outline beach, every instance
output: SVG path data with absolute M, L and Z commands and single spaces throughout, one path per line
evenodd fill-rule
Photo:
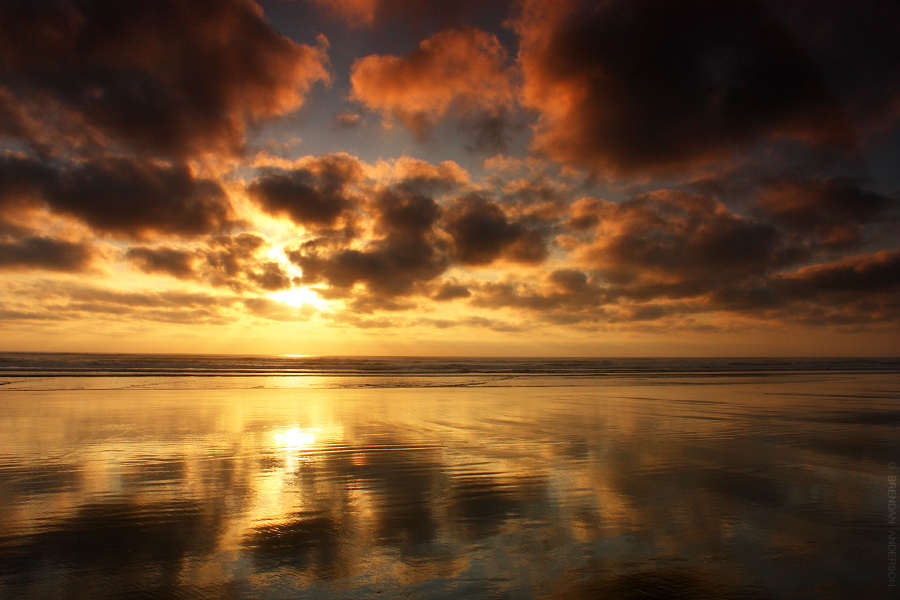
M 900 362 L 863 360 L 669 360 L 547 361 L 516 359 L 343 360 L 138 357 L 2 355 L 0 378 L 0 598 L 788 598 L 897 597 L 888 549 L 900 446 Z

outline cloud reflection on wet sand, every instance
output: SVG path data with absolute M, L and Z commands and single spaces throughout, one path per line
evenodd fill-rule
M 451 598 L 765 598 L 805 592 L 816 598 L 864 588 L 871 598 L 889 591 L 878 579 L 884 549 L 879 488 L 886 479 L 885 460 L 899 450 L 890 397 L 900 386 L 895 376 L 821 376 L 815 382 L 778 378 L 756 381 L 711 377 L 703 382 L 606 382 L 593 387 L 449 389 L 297 390 L 234 390 L 5 392 L 0 439 L 0 591 L 13 597 L 276 597 L 319 596 Z

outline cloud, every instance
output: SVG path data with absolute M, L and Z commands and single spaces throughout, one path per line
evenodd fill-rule
M 792 272 L 775 273 L 764 281 L 738 288 L 717 290 L 710 299 L 720 309 L 756 316 L 767 321 L 777 320 L 794 322 L 816 327 L 824 326 L 857 328 L 863 327 L 895 328 L 900 326 L 900 302 L 897 298 L 900 291 L 900 250 L 882 250 L 878 252 L 848 256 L 829 262 L 806 266 Z
M 900 124 L 900 72 L 896 67 L 896 56 L 900 55 L 900 38 L 896 34 L 900 24 L 900 6 L 878 0 L 861 0 L 851 3 L 835 0 L 816 1 L 798 0 L 791 2 L 770 1 L 769 5 L 814 62 L 823 79 L 834 93 L 850 116 L 858 131 L 865 135 L 882 133 Z
M 864 225 L 880 220 L 889 207 L 896 204 L 895 200 L 878 193 L 862 189 L 857 181 L 847 179 L 827 178 L 815 180 L 791 178 L 770 185 L 760 193 L 756 200 L 757 212 L 788 228 L 813 236 L 818 243 L 830 248 L 856 247 L 862 241 Z
M 260 264 L 260 269 L 255 271 L 249 271 L 247 274 L 247 279 L 257 285 L 260 289 L 268 291 L 275 291 L 288 289 L 292 286 L 292 281 L 290 276 L 277 261 L 268 261 Z
M 214 286 L 227 286 L 238 293 L 248 288 L 269 291 L 287 289 L 291 287 L 291 278 L 282 266 L 275 261 L 261 258 L 262 253 L 269 245 L 268 239 L 258 234 L 246 232 L 240 234 L 215 236 L 208 241 L 206 247 L 198 249 L 198 253 L 201 258 L 199 265 L 199 272 L 204 279 Z
M 87 319 L 102 319 L 127 322 L 155 321 L 190 325 L 199 324 L 227 325 L 232 323 L 241 315 L 234 310 L 242 298 L 217 294 L 188 292 L 173 290 L 117 290 L 69 281 L 49 280 L 30 281 L 26 288 L 19 290 L 7 307 L 9 317 L 34 321 L 83 321 Z
M 321 229 L 335 226 L 340 219 L 348 220 L 358 200 L 352 193 L 351 186 L 363 180 L 364 172 L 360 162 L 348 155 L 334 154 L 304 161 L 302 165 L 295 168 L 263 168 L 259 176 L 248 184 L 247 189 L 250 196 L 263 211 L 275 216 L 287 216 L 293 223 L 313 229 Z
M 379 225 L 379 231 L 385 235 L 386 239 L 395 241 L 404 239 L 428 237 L 441 215 L 441 208 L 433 198 L 420 194 L 415 194 L 392 190 L 387 190 L 379 196 L 375 208 Z
M 27 237 L 22 239 L 4 241 L 0 235 L 0 270 L 25 270 L 40 269 L 71 273 L 84 272 L 92 269 L 102 254 L 92 243 L 84 241 L 75 242 L 40 236 Z
M 278 261 L 263 257 L 264 251 L 272 247 L 266 238 L 255 233 L 245 232 L 240 234 L 211 236 L 204 244 L 189 248 L 178 248 L 170 246 L 147 247 L 143 246 L 131 247 L 125 252 L 126 259 L 139 270 L 146 273 L 168 275 L 178 279 L 204 282 L 215 287 L 228 287 L 238 293 L 249 291 L 276 291 L 290 288 L 292 284 L 291 276 Z
M 783 274 L 773 278 L 773 284 L 777 290 L 793 298 L 812 299 L 820 299 L 824 295 L 848 295 L 859 297 L 874 293 L 892 293 L 900 290 L 900 250 L 883 250 L 876 253 L 850 256 L 829 263 L 806 266 L 793 273 Z
M 583 321 L 591 322 L 610 319 L 610 314 L 604 306 L 610 302 L 607 290 L 595 273 L 588 273 L 575 269 L 552 269 L 539 282 L 511 281 L 492 282 L 488 281 L 479 282 L 472 286 L 474 292 L 471 302 L 474 306 L 495 309 L 506 309 L 513 308 L 527 311 L 541 316 L 543 320 L 556 322 L 575 323 Z
M 460 284 L 454 280 L 448 280 L 440 283 L 431 294 L 431 298 L 437 301 L 448 301 L 457 299 L 470 297 L 471 293 L 467 286 Z
M 528 1 L 515 27 L 521 38 L 520 60 L 524 77 L 522 103 L 540 114 L 533 146 L 559 161 L 622 175 L 645 171 L 664 172 L 729 156 L 736 148 L 759 140 L 780 137 L 847 146 L 849 140 L 845 122 L 815 67 L 761 3 L 751 0 L 720 2 L 705 0 L 610 0 L 600 3 L 544 3 Z
M 731 327 L 752 327 L 756 324 L 793 323 L 816 327 L 827 326 L 857 328 L 862 326 L 888 328 L 900 326 L 900 251 L 884 250 L 874 253 L 846 257 L 830 262 L 802 267 L 796 270 L 720 277 L 717 271 L 710 270 L 705 280 L 687 279 L 653 283 L 638 275 L 627 283 L 610 283 L 597 270 L 554 269 L 536 280 L 508 279 L 501 281 L 471 281 L 466 286 L 471 292 L 469 306 L 513 313 L 521 310 L 543 322 L 572 327 L 614 327 L 621 330 L 642 329 L 649 321 L 659 328 L 699 330 L 726 324 Z
M 391 163 L 389 167 L 380 163 L 380 172 L 381 178 L 398 188 L 412 193 L 423 194 L 436 194 L 450 192 L 467 186 L 471 183 L 468 172 L 453 161 L 443 161 L 436 165 L 406 156 L 402 156 Z
M 77 218 L 101 233 L 145 238 L 153 234 L 196 235 L 226 229 L 236 224 L 230 201 L 223 188 L 217 181 L 196 176 L 187 165 L 146 162 L 131 158 L 101 158 L 79 163 L 42 162 L 31 158 L 7 154 L 0 158 L 0 206 L 14 208 L 47 206 L 55 212 Z
M 461 263 L 467 265 L 485 265 L 499 259 L 515 262 L 532 264 L 542 262 L 548 255 L 544 234 L 539 227 L 532 225 L 523 220 L 511 220 L 499 205 L 473 196 L 464 199 L 451 210 L 446 220 L 446 229 L 453 241 L 455 258 Z
M 348 294 L 357 283 L 364 284 L 371 294 L 387 298 L 413 293 L 419 283 L 431 281 L 445 271 L 449 263 L 443 243 L 435 232 L 435 226 L 441 214 L 438 204 L 430 197 L 386 189 L 373 204 L 374 233 L 376 237 L 360 248 L 333 248 L 318 241 L 311 241 L 285 252 L 286 256 L 302 270 L 301 282 L 308 285 L 323 282 Z
M 580 260 L 597 270 L 608 281 L 622 285 L 641 284 L 678 285 L 683 293 L 695 293 L 689 288 L 707 289 L 727 282 L 764 274 L 800 262 L 807 257 L 806 249 L 792 245 L 783 239 L 775 227 L 734 213 L 712 198 L 673 190 L 661 190 L 632 198 L 617 204 L 606 200 L 589 200 L 575 205 L 573 219 L 578 229 L 597 222 L 593 241 L 579 250 Z
M 599 324 L 629 327 L 638 322 L 655 321 L 666 327 L 706 327 L 709 319 L 696 321 L 691 315 L 745 317 L 764 321 L 843 325 L 866 323 L 900 323 L 900 304 L 895 299 L 900 280 L 900 252 L 889 250 L 843 258 L 812 266 L 801 266 L 815 256 L 814 249 L 795 232 L 757 218 L 739 215 L 711 197 L 674 190 L 660 190 L 617 202 L 585 197 L 573 203 L 556 242 L 569 251 L 569 267 L 551 269 L 538 279 L 506 276 L 498 281 L 469 281 L 464 284 L 470 306 L 492 309 L 525 311 L 543 321 L 564 325 Z M 885 199 L 859 190 L 844 180 L 814 185 L 816 209 L 861 220 L 878 219 Z M 807 224 L 807 200 L 801 200 L 800 225 Z M 815 211 L 811 227 L 820 221 Z M 784 208 L 793 217 L 793 207 Z
M 126 258 L 141 271 L 229 287 L 235 291 L 288 289 L 294 284 L 318 286 L 315 291 L 326 299 L 348 299 L 366 310 L 399 310 L 398 297 L 433 296 L 444 299 L 465 296 L 465 288 L 437 290 L 430 284 L 454 264 L 485 266 L 497 260 L 535 265 L 546 258 L 550 222 L 538 215 L 524 214 L 487 197 L 475 197 L 465 191 L 473 187 L 466 172 L 450 160 L 436 165 L 408 158 L 371 166 L 345 154 L 333 154 L 264 166 L 246 186 L 249 197 L 268 214 L 287 216 L 307 230 L 307 237 L 288 242 L 283 253 L 302 273 L 295 281 L 282 264 L 270 258 L 271 242 L 255 233 L 213 235 L 186 248 L 169 245 L 135 246 L 126 251 Z
M 473 117 L 484 126 L 477 128 L 487 141 L 498 136 L 497 129 L 503 127 L 502 118 L 504 111 L 513 105 L 514 99 L 510 69 L 506 66 L 508 54 L 494 35 L 474 28 L 445 30 L 422 42 L 416 50 L 406 57 L 371 55 L 356 61 L 351 68 L 352 98 L 388 117 L 396 118 L 424 141 L 437 121 L 447 116 Z
M 143 272 L 155 274 L 165 274 L 178 279 L 192 279 L 197 276 L 194 267 L 197 257 L 196 252 L 170 247 L 160 247 L 156 248 L 142 247 L 131 247 L 126 252 L 127 259 Z
M 538 263 L 547 257 L 546 238 L 549 226 L 536 217 L 510 216 L 501 205 L 486 198 L 453 197 L 469 184 L 468 175 L 453 162 L 434 165 L 411 159 L 400 159 L 391 164 L 381 164 L 365 169 L 368 178 L 364 181 L 354 168 L 334 178 L 332 189 L 341 192 L 326 198 L 333 209 L 355 214 L 363 224 L 352 238 L 334 236 L 325 230 L 316 231 L 320 235 L 289 245 L 284 254 L 302 271 L 301 282 L 305 285 L 318 285 L 317 291 L 327 297 L 346 298 L 360 294 L 356 299 L 368 306 L 390 301 L 401 296 L 436 294 L 428 285 L 455 263 L 485 265 L 497 260 L 525 263 Z M 304 189 L 320 193 L 322 187 L 303 169 L 292 171 L 305 181 Z M 354 186 L 358 189 L 352 194 L 346 189 Z
M 327 41 L 321 37 L 316 47 L 298 44 L 277 33 L 265 19 L 259 6 L 250 0 L 161 0 L 148 3 L 111 0 L 10 0 L 0 5 L 0 37 L 5 41 L 0 56 L 0 133 L 45 149 L 76 146 L 106 147 L 111 143 L 162 156 L 181 157 L 206 153 L 232 154 L 241 150 L 247 126 L 259 120 L 284 114 L 298 108 L 314 82 L 329 82 Z
M 299 307 L 295 307 L 267 298 L 253 297 L 255 298 L 246 298 L 241 301 L 248 311 L 255 316 L 270 320 L 285 322 L 306 321 L 310 319 L 318 310 L 308 304 L 305 304 Z
M 364 127 L 366 123 L 362 115 L 352 112 L 346 111 L 338 113 L 335 117 L 335 125 L 341 129 L 356 129 Z

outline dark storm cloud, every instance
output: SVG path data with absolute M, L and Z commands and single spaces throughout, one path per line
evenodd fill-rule
M 21 154 L 6 152 L 0 155 L 0 207 L 7 208 L 12 204 L 26 204 L 41 194 L 43 180 L 48 179 L 54 179 L 58 173 L 50 166 Z
M 302 270 L 302 283 L 308 285 L 325 283 L 334 290 L 325 293 L 349 295 L 356 284 L 364 285 L 369 295 L 357 298 L 366 306 L 377 305 L 397 296 L 433 294 L 442 299 L 464 296 L 464 290 L 451 288 L 435 291 L 428 285 L 455 263 L 466 265 L 487 265 L 497 260 L 535 265 L 547 258 L 547 224 L 534 219 L 509 217 L 500 204 L 482 198 L 466 197 L 443 207 L 431 197 L 413 192 L 402 183 L 383 190 L 366 207 L 372 223 L 372 238 L 362 248 L 344 247 L 328 239 L 309 240 L 286 251 L 288 258 Z
M 262 290 L 269 291 L 275 291 L 287 289 L 291 287 L 291 277 L 284 270 L 279 263 L 272 261 L 268 261 L 260 264 L 260 269 L 248 272 L 247 278 Z
M 406 237 L 422 237 L 430 233 L 441 214 L 441 209 L 435 200 L 427 196 L 416 194 L 411 194 L 389 190 L 382 194 L 377 201 L 376 208 L 381 231 L 390 239 L 398 239 Z
M 585 272 L 575 269 L 556 269 L 548 272 L 541 280 L 529 283 L 512 281 L 498 282 L 482 282 L 472 285 L 472 298 L 470 302 L 473 306 L 498 310 L 513 308 L 534 314 L 544 321 L 562 324 L 575 324 L 583 322 L 612 321 L 618 317 L 606 307 L 616 298 L 595 272 Z
M 266 212 L 275 216 L 285 215 L 296 224 L 316 229 L 334 226 L 342 216 L 348 216 L 358 201 L 352 193 L 349 187 L 363 179 L 362 167 L 356 159 L 346 155 L 334 154 L 317 158 L 304 166 L 292 169 L 268 168 L 262 170 L 260 176 L 247 184 L 250 197 Z
M 444 272 L 448 264 L 446 257 L 430 242 L 420 237 L 412 237 L 408 239 L 384 239 L 369 244 L 362 250 L 346 248 L 327 253 L 321 253 L 304 248 L 286 252 L 287 257 L 303 271 L 301 282 L 307 285 L 325 283 L 332 287 L 349 292 L 356 283 L 364 284 L 371 292 L 387 297 L 407 294 L 413 292 L 417 283 L 430 281 Z
M 534 144 L 554 158 L 594 169 L 625 173 L 646 170 L 669 170 L 725 156 L 742 144 L 778 136 L 846 145 L 849 139 L 836 105 L 813 64 L 761 4 L 751 0 L 724 2 L 709 0 L 610 0 L 603 2 L 555 4 L 528 2 L 516 28 L 522 39 L 520 58 L 524 74 L 523 103 L 542 114 Z
M 23 225 L 9 222 L 0 218 L 0 237 L 5 237 L 8 239 L 28 237 L 34 233 L 30 228 Z
M 194 264 L 197 259 L 196 253 L 186 250 L 169 247 L 150 248 L 146 247 L 131 247 L 126 252 L 126 257 L 137 267 L 145 273 L 164 274 L 180 279 L 193 279 L 196 275 Z
M 162 0 L 151 2 L 123 2 L 116 0 L 8 0 L 0 6 L 0 108 L 0 133 L 45 149 L 114 143 L 164 156 L 182 156 L 208 152 L 233 154 L 242 147 L 245 129 L 256 120 L 282 114 L 299 107 L 313 82 L 329 80 L 324 38 L 318 48 L 298 44 L 278 34 L 265 19 L 258 5 L 248 0 Z
M 87 242 L 75 242 L 44 237 L 28 237 L 5 242 L 0 235 L 0 270 L 23 270 L 40 269 L 64 272 L 83 272 L 91 269 L 95 264 L 96 260 L 100 254 L 92 244 Z
M 424 195 L 408 193 L 397 189 L 388 189 L 379 194 L 370 207 L 374 238 L 362 248 L 333 247 L 317 241 L 308 242 L 286 252 L 287 257 L 303 271 L 301 281 L 305 284 L 325 283 L 347 293 L 358 283 L 364 284 L 370 293 L 386 298 L 412 293 L 418 284 L 432 280 L 442 274 L 449 265 L 443 243 L 435 233 L 435 225 L 441 214 L 440 208 L 434 199 Z
M 206 245 L 197 250 L 200 260 L 197 270 L 205 280 L 214 286 L 226 286 L 239 293 L 248 288 L 255 288 L 267 291 L 276 291 L 291 287 L 291 277 L 276 261 L 259 257 L 268 244 L 266 238 L 254 233 L 245 232 L 240 234 L 216 236 L 207 241 Z
M 864 134 L 879 133 L 900 124 L 900 71 L 897 67 L 897 57 L 900 53 L 900 4 L 878 0 L 861 0 L 850 2 L 839 0 L 797 0 L 790 2 L 769 0 L 767 4 L 815 63 L 819 72 Z
M 505 108 L 501 108 L 488 112 L 484 112 L 462 119 L 459 128 L 469 133 L 472 141 L 466 146 L 466 151 L 488 154 L 494 154 L 507 151 L 514 134 L 525 128 L 525 123 L 510 110 Z
M 143 238 L 158 233 L 190 236 L 215 231 L 231 226 L 234 222 L 231 204 L 224 190 L 218 182 L 196 176 L 185 164 L 168 165 L 128 158 L 100 158 L 81 163 L 63 164 L 52 162 L 44 163 L 31 158 L 8 154 L 0 158 L 0 206 L 21 207 L 46 205 L 55 212 L 77 218 L 99 232 Z
M 794 273 L 786 274 L 773 278 L 773 283 L 778 290 L 793 298 L 819 298 L 824 295 L 834 294 L 861 297 L 875 293 L 895 292 L 900 290 L 900 250 L 884 250 L 877 253 L 851 256 L 830 263 L 808 266 L 801 269 Z
M 318 189 L 312 185 L 313 178 L 305 170 L 287 171 L 279 169 L 268 171 L 251 183 L 248 189 L 251 196 L 265 212 L 275 215 L 285 214 L 295 223 L 305 225 L 332 225 L 349 204 L 339 188 L 327 187 Z
M 821 325 L 887 324 L 900 322 L 900 301 L 895 300 L 900 286 L 900 254 L 892 250 L 837 259 L 823 264 L 803 267 L 814 255 L 808 244 L 797 237 L 795 229 L 809 222 L 813 227 L 826 215 L 841 214 L 844 219 L 877 219 L 886 200 L 878 195 L 864 192 L 844 181 L 812 185 L 814 208 L 804 198 L 796 215 L 782 203 L 780 207 L 800 221 L 786 231 L 757 218 L 736 214 L 713 198 L 669 189 L 640 195 L 618 203 L 586 197 L 570 206 L 567 234 L 561 236 L 561 243 L 583 267 L 554 269 L 538 279 L 466 282 L 470 306 L 499 310 L 517 309 L 535 315 L 539 320 L 560 324 L 633 324 L 646 321 L 665 322 L 667 327 L 707 327 L 690 316 L 699 313 L 727 313 L 761 319 Z
M 762 305 L 753 308 L 767 310 L 763 314 L 812 326 L 859 327 L 900 327 L 900 250 L 883 250 L 875 253 L 849 256 L 830 262 L 803 267 L 795 272 L 775 274 L 768 282 L 768 290 L 779 302 L 773 307 Z
M 569 326 L 616 326 L 622 328 L 641 328 L 643 323 L 652 322 L 670 329 L 704 330 L 715 326 L 706 320 L 695 320 L 697 314 L 738 316 L 769 323 L 787 322 L 815 326 L 856 327 L 865 326 L 900 327 L 900 251 L 887 251 L 847 257 L 832 262 L 809 266 L 790 272 L 784 271 L 719 280 L 713 270 L 706 281 L 677 280 L 661 283 L 646 283 L 638 277 L 627 284 L 608 284 L 597 273 L 565 269 L 552 271 L 540 280 L 529 282 L 477 282 L 470 285 L 472 306 L 489 309 L 525 311 L 543 322 Z
M 219 235 L 206 239 L 204 244 L 189 248 L 166 246 L 149 247 L 145 246 L 131 247 L 125 253 L 126 259 L 140 271 L 151 274 L 165 274 L 179 279 L 201 281 L 216 287 L 226 286 L 236 292 L 251 290 L 276 291 L 290 288 L 292 284 L 291 277 L 278 262 L 261 256 L 269 244 L 265 237 L 252 233 L 245 232 L 237 235 Z
M 805 249 L 786 242 L 774 227 L 733 213 L 716 200 L 703 196 L 668 190 L 661 190 L 624 201 L 618 204 L 603 200 L 582 201 L 577 207 L 576 218 L 579 224 L 589 223 L 588 215 L 593 211 L 598 223 L 594 241 L 580 252 L 582 259 L 595 268 L 609 281 L 617 284 L 648 283 L 690 285 L 696 282 L 706 287 L 714 287 L 725 282 L 756 276 L 800 262 L 807 254 Z
M 537 217 L 515 215 L 515 210 L 486 197 L 465 196 L 460 199 L 445 195 L 440 203 L 429 193 L 455 191 L 461 185 L 458 170 L 445 163 L 437 167 L 407 160 L 397 162 L 390 185 L 369 186 L 360 192 L 355 209 L 368 226 L 365 237 L 360 235 L 351 246 L 344 240 L 327 235 L 297 243 L 286 250 L 286 255 L 302 272 L 301 282 L 305 285 L 320 285 L 317 292 L 327 298 L 346 298 L 357 294 L 354 301 L 357 310 L 398 310 L 410 307 L 396 298 L 400 296 L 420 295 L 442 300 L 465 297 L 465 287 L 436 287 L 431 283 L 454 264 L 484 266 L 498 260 L 527 264 L 537 264 L 548 257 L 547 242 L 552 223 Z M 357 284 L 365 288 L 353 292 Z
M 884 250 L 876 253 L 850 256 L 824 263 L 803 267 L 795 271 L 783 271 L 770 274 L 764 277 L 748 278 L 738 283 L 721 285 L 705 292 L 703 311 L 723 311 L 773 321 L 795 322 L 815 326 L 881 325 L 890 327 L 900 325 L 900 302 L 897 298 L 900 291 L 900 251 Z
M 208 241 L 207 248 L 202 252 L 207 266 L 226 278 L 235 277 L 241 273 L 247 261 L 251 260 L 266 243 L 266 239 L 260 235 L 246 232 L 240 234 L 215 236 Z
M 457 299 L 470 297 L 471 293 L 467 286 L 460 284 L 454 280 L 449 280 L 442 282 L 434 288 L 431 298 L 437 301 L 447 301 Z
M 539 227 L 522 220 L 511 220 L 499 205 L 476 197 L 469 197 L 460 202 L 447 216 L 446 229 L 452 238 L 455 256 L 459 262 L 465 265 L 486 265 L 498 259 L 514 262 L 535 264 L 544 261 L 548 255 L 544 234 Z
M 875 192 L 863 189 L 858 181 L 832 178 L 815 180 L 791 179 L 775 183 L 760 193 L 756 200 L 756 208 L 759 213 L 790 229 L 813 235 L 817 242 L 827 247 L 838 248 L 857 245 L 861 241 L 864 225 L 880 220 L 888 208 L 897 204 L 896 200 Z

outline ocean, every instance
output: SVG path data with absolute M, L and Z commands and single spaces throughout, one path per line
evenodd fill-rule
M 534 359 L 203 356 L 0 353 L 0 599 L 177 598 L 649 599 L 896 598 L 896 476 L 900 453 L 900 359 Z

